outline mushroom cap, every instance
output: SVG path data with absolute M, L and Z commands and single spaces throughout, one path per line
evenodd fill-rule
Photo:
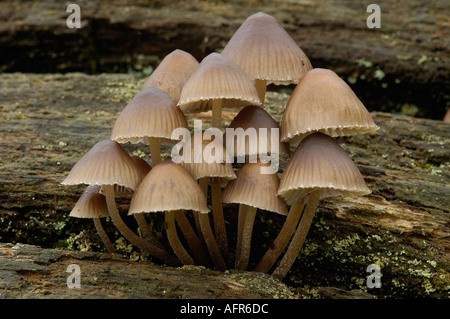
M 108 217 L 109 215 L 105 196 L 100 193 L 101 188 L 97 185 L 89 185 L 85 190 L 73 208 L 69 215 L 72 217 L 81 218 L 99 218 Z
M 267 84 L 272 83 L 278 85 L 294 84 L 298 83 L 305 73 L 312 68 L 310 61 L 306 55 L 273 16 L 260 12 L 248 17 L 233 35 L 221 53 L 237 63 L 249 76 L 252 80 L 256 79 L 267 80 Z
M 444 115 L 443 122 L 446 123 L 450 123 L 450 110 L 449 108 L 446 112 L 445 117 Z
M 132 159 L 137 168 L 140 172 L 142 176 L 142 178 L 151 170 L 151 166 L 143 159 L 138 156 L 131 156 Z M 122 195 L 131 193 L 133 190 L 126 187 L 122 186 L 115 185 L 115 186 L 114 190 L 117 195 L 121 194 Z
M 286 167 L 281 179 L 278 194 L 283 197 L 288 205 L 294 204 L 305 196 L 314 189 L 321 189 L 321 198 L 340 196 L 361 196 L 370 194 L 370 191 L 366 185 L 361 173 L 348 155 L 333 138 L 325 134 L 317 132 L 306 137 L 299 145 L 293 154 L 290 161 Z
M 222 196 L 223 203 L 232 203 L 243 204 L 265 210 L 274 212 L 283 215 L 287 215 L 287 206 L 281 197 L 277 195 L 279 184 L 279 178 L 275 173 L 271 174 L 261 174 L 261 168 L 265 165 L 267 169 L 271 164 L 257 161 L 256 163 L 247 163 L 238 171 L 236 179 L 229 182 L 223 191 Z
M 142 177 L 145 177 L 151 169 L 151 166 L 142 158 L 138 156 L 133 155 L 131 157 L 137 168 L 138 169 L 141 171 Z
M 221 178 L 219 179 L 224 182 L 237 178 L 232 166 L 232 161 L 230 157 L 222 143 L 213 139 L 212 140 L 204 138 L 206 132 L 202 131 L 195 131 L 191 136 L 189 143 L 185 143 L 183 147 L 191 147 L 191 157 L 189 162 L 181 162 L 180 164 L 197 180 L 204 177 L 210 177 Z M 214 152 L 221 149 L 223 155 L 220 162 L 217 162 L 215 156 L 209 151 L 205 151 L 205 147 L 207 147 L 212 151 L 214 148 Z M 197 150 L 198 146 L 195 145 L 195 134 L 202 134 L 202 141 L 201 150 Z M 212 139 L 215 136 L 211 136 Z
M 212 109 L 212 101 L 215 99 L 222 99 L 224 108 L 239 108 L 248 105 L 262 105 L 254 85 L 246 73 L 232 60 L 218 53 L 214 52 L 204 58 L 184 86 L 178 104 L 182 111 L 197 112 L 204 112 Z
M 326 69 L 315 68 L 307 73 L 296 87 L 293 92 L 285 108 L 281 123 L 281 141 L 296 144 L 307 135 L 314 132 L 320 132 L 325 133 L 333 137 L 340 136 L 347 136 L 372 132 L 379 128 L 374 122 L 370 114 L 349 86 L 333 71 Z
M 233 120 L 228 127 L 234 129 L 241 128 L 245 131 L 249 128 L 255 128 L 257 136 L 257 141 L 251 141 L 246 139 L 245 144 L 245 149 L 238 152 L 237 145 L 238 138 L 235 135 L 234 142 L 234 156 L 253 155 L 259 155 L 259 147 L 261 144 L 263 150 L 269 154 L 271 153 L 271 128 L 279 130 L 279 126 L 277 122 L 273 119 L 267 111 L 258 106 L 249 105 L 242 109 Z M 279 142 L 279 154 L 285 157 L 289 157 L 291 152 L 289 144 L 284 142 Z M 267 138 L 259 138 L 259 128 L 267 128 Z M 227 140 L 225 132 L 224 140 L 227 150 L 232 148 L 232 139 Z M 251 153 L 250 143 L 254 143 L 255 147 Z M 277 132 L 280 136 L 280 132 Z
M 75 164 L 62 184 L 67 185 L 87 184 L 92 185 L 117 185 L 126 187 L 134 190 L 142 178 L 142 173 L 137 169 L 135 164 L 130 156 L 120 144 L 111 140 L 107 139 L 97 143 Z
M 116 121 L 112 130 L 111 139 L 120 143 L 132 142 L 133 144 L 141 142 L 145 144 L 149 144 L 149 137 L 155 137 L 165 140 L 171 140 L 172 131 L 176 128 L 182 127 L 187 128 L 187 121 L 185 116 L 170 96 L 164 91 L 158 88 L 153 87 L 149 87 L 137 93 L 122 111 Z
M 144 178 L 132 197 L 129 210 L 129 214 L 148 212 L 159 212 L 177 210 L 190 210 L 197 211 L 201 213 L 208 213 L 208 210 L 206 198 L 198 183 L 193 178 L 182 166 L 169 160 L 166 160 L 155 165 L 149 173 Z
M 156 87 L 161 89 L 168 93 L 168 94 L 176 103 L 179 100 L 182 89 L 186 82 L 198 66 L 199 62 L 189 53 L 179 49 L 176 49 L 166 56 L 152 73 L 146 80 L 143 85 L 141 91 L 149 87 Z

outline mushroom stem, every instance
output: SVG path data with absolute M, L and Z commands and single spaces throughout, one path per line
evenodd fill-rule
M 160 147 L 159 138 L 155 137 L 149 137 L 149 145 L 152 162 L 152 164 L 153 166 L 160 162 L 161 162 Z
M 164 249 L 164 248 L 160 242 L 159 242 L 150 229 L 145 219 L 145 218 L 144 214 L 134 214 L 134 217 L 136 220 L 144 238 L 146 239 L 154 245 L 159 248 Z
M 208 214 L 199 213 L 199 217 L 200 227 L 204 237 L 207 246 L 212 259 L 215 266 L 218 270 L 223 271 L 227 268 L 220 252 L 220 250 L 214 237 L 210 223 Z
M 235 254 L 235 263 L 236 265 L 236 260 L 240 259 L 240 255 L 242 242 L 243 226 L 245 221 L 245 210 L 243 205 L 239 205 L 237 233 L 237 240 Z
M 212 127 L 219 128 L 217 129 L 222 129 L 222 99 L 213 99 L 212 102 Z
M 309 195 L 307 203 L 305 209 L 293 238 L 286 252 L 277 268 L 274 270 L 273 275 L 274 276 L 281 280 L 283 279 L 295 261 L 299 253 L 306 238 L 314 217 L 321 194 L 321 190 L 313 190 Z
M 194 260 L 196 260 L 199 264 L 204 265 L 209 265 L 209 259 L 208 255 L 203 246 L 202 243 L 197 236 L 191 224 L 187 218 L 184 211 L 180 210 L 180 211 L 175 212 L 175 219 L 183 234 L 194 256 Z
M 228 255 L 228 243 L 227 234 L 226 230 L 221 197 L 221 186 L 219 180 L 216 178 L 212 178 L 211 183 L 211 191 L 213 214 L 213 221 L 216 239 L 220 250 L 222 255 L 225 259 Z
M 116 206 L 114 194 L 114 185 L 102 185 L 103 193 L 106 199 L 108 210 L 114 224 L 124 237 L 134 245 L 140 249 L 159 259 L 169 265 L 175 266 L 179 265 L 179 261 L 175 257 L 171 255 L 167 252 L 153 245 L 149 242 L 143 239 L 138 236 L 130 229 L 129 229 L 120 216 L 120 215 Z
M 205 239 L 204 238 L 202 230 L 201 232 L 200 220 L 199 215 L 202 213 L 195 211 L 194 212 L 194 218 L 198 235 L 199 238 L 202 243 L 203 246 L 206 247 Z M 207 177 L 203 177 L 198 180 L 199 185 L 203 192 L 205 196 L 205 198 L 208 198 L 208 184 L 209 178 Z
M 255 86 L 260 100 L 262 104 L 261 103 L 261 107 L 264 107 L 265 96 L 266 94 L 267 80 L 257 79 L 255 79 Z
M 297 203 L 291 206 L 290 210 L 284 223 L 283 226 L 274 242 L 256 266 L 255 271 L 258 272 L 268 273 L 278 258 L 285 248 L 292 236 L 294 232 L 302 213 L 304 207 L 306 202 L 304 197 L 304 199 Z
M 191 265 L 195 264 L 194 261 L 182 244 L 178 236 L 176 228 L 175 219 L 175 211 L 166 211 L 165 214 L 165 226 L 167 235 L 169 242 L 175 253 L 180 260 L 184 265 Z
M 103 243 L 107 249 L 109 253 L 117 253 L 117 251 L 114 247 L 112 243 L 106 233 L 101 223 L 101 222 L 100 218 L 93 218 L 93 221 L 96 229 Z
M 236 250 L 237 251 L 237 255 L 235 263 L 235 268 L 239 270 L 247 270 L 249 260 L 251 243 L 253 227 L 256 214 L 258 208 L 249 205 L 241 204 L 242 210 L 240 208 L 240 216 L 243 212 L 243 218 L 239 217 L 239 222 L 240 220 L 242 225 L 237 225 L 241 227 L 241 239 Z
M 205 195 L 206 199 L 208 197 L 208 193 L 209 177 L 201 177 L 203 178 L 199 178 L 198 182 L 202 190 Z

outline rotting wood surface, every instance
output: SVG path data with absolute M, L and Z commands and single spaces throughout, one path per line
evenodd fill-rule
M 236 299 L 293 298 L 297 297 L 287 286 L 270 276 L 259 273 L 250 273 L 229 271 L 224 273 L 195 266 L 184 266 L 180 268 L 163 267 L 147 262 L 133 262 L 111 254 L 73 251 L 57 249 L 43 249 L 36 246 L 24 245 L 0 244 L 0 299 L 9 298 L 33 299 L 40 298 L 52 298 L 79 299 L 90 298 L 151 299 L 156 298 L 163 299 Z M 69 277 L 76 272 L 70 270 L 69 265 L 77 265 L 79 269 L 79 288 L 71 285 L 76 282 Z

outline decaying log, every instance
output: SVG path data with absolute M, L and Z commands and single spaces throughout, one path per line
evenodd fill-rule
M 152 299 L 156 298 L 173 299 L 209 299 L 213 298 L 232 299 L 295 298 L 295 294 L 284 284 L 265 274 L 227 271 L 221 272 L 194 266 L 185 266 L 178 268 L 162 267 L 149 262 L 133 262 L 111 254 L 74 251 L 58 249 L 43 249 L 36 246 L 17 244 L 0 244 L 0 299 L 7 298 L 64 298 L 69 299 L 102 298 Z M 79 281 L 69 276 L 79 274 Z M 68 266 L 76 265 L 78 273 Z
M 102 248 L 91 221 L 69 218 L 68 214 L 85 187 L 64 187 L 61 182 L 78 159 L 98 141 L 108 138 L 116 117 L 138 90 L 143 80 L 130 75 L 116 74 L 90 76 L 78 73 L 48 75 L 14 73 L 0 75 L 0 242 L 5 242 L 0 249 L 0 297 L 41 297 L 36 291 L 52 296 L 71 297 L 74 292 L 67 292 L 63 286 L 67 275 L 62 269 L 71 263 L 79 263 L 88 268 L 89 280 L 84 294 L 108 297 L 189 297 L 190 289 L 195 290 L 196 280 L 212 279 L 214 292 L 196 296 L 200 298 L 243 298 L 276 297 L 263 291 L 239 290 L 236 294 L 226 291 L 230 274 L 201 269 L 180 269 L 164 268 L 147 261 L 130 261 L 137 253 L 123 241 L 109 222 L 105 222 L 108 233 L 128 258 L 118 258 L 99 254 Z M 449 147 L 450 125 L 442 122 L 373 112 L 374 121 L 381 127 L 376 133 L 340 139 L 344 147 L 358 166 L 373 193 L 366 197 L 322 200 L 301 255 L 283 282 L 295 291 L 295 297 L 331 297 L 333 292 L 323 293 L 325 287 L 360 292 L 349 296 L 406 297 L 447 297 L 450 279 L 449 257 L 450 241 L 449 225 L 450 201 L 450 152 Z M 250 270 L 266 250 L 282 225 L 283 217 L 261 211 L 256 220 Z M 279 121 L 289 95 L 268 91 L 266 106 L 275 119 Z M 146 284 L 160 280 L 158 293 L 149 296 L 145 287 L 132 294 L 122 288 L 143 277 Z M 381 288 L 369 288 L 366 283 L 370 263 L 381 267 Z M 231 239 L 236 225 L 236 207 L 227 206 L 225 212 Z M 148 150 L 141 145 L 126 145 L 130 153 L 145 155 Z M 189 273 L 190 282 L 177 281 L 179 271 Z M 266 276 L 250 274 L 255 281 L 268 281 Z M 116 283 L 111 287 L 102 282 L 107 276 Z M 118 203 L 121 210 L 126 210 L 127 198 Z M 157 234 L 161 229 L 156 217 L 154 230 Z M 162 156 L 169 157 L 169 147 L 164 147 Z M 93 250 L 98 252 L 79 252 L 66 249 Z M 287 161 L 282 161 L 279 174 L 283 171 Z M 163 281 L 166 272 L 171 282 Z M 285 285 L 271 280 L 272 285 Z M 67 248 L 53 250 L 61 245 Z M 282 298 L 291 296 L 287 291 Z M 227 119 L 234 115 L 227 112 Z M 33 245 L 43 246 L 42 250 Z

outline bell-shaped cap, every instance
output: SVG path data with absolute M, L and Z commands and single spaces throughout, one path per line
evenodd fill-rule
M 142 158 L 138 156 L 133 155 L 131 157 L 137 168 L 137 169 L 141 171 L 142 177 L 145 177 L 151 169 L 151 166 Z
M 169 160 L 166 160 L 155 165 L 142 181 L 132 197 L 129 210 L 129 214 L 149 212 L 158 212 L 182 210 L 190 210 L 197 211 L 201 213 L 208 213 L 208 210 L 206 198 L 198 183 L 193 178 L 182 166 Z
M 112 130 L 111 139 L 120 143 L 130 142 L 134 144 L 141 142 L 145 144 L 149 144 L 149 138 L 154 137 L 166 140 L 171 140 L 172 133 L 174 129 L 181 127 L 187 128 L 187 121 L 185 116 L 181 110 L 177 107 L 175 101 L 164 91 L 158 88 L 150 87 L 137 93 L 122 111 L 116 121 Z
M 450 123 L 450 109 L 448 109 L 443 119 L 443 122 L 446 123 Z
M 137 168 L 140 172 L 142 176 L 142 178 L 151 170 L 151 166 L 143 159 L 138 156 L 131 156 L 132 159 Z M 119 195 L 125 195 L 130 193 L 134 190 L 121 186 L 115 185 L 114 189 L 116 194 Z
M 79 218 L 99 218 L 108 217 L 109 215 L 105 196 L 100 193 L 101 188 L 97 185 L 89 185 L 83 193 L 70 213 L 69 216 Z
M 314 132 L 321 132 L 329 135 L 333 137 L 340 136 L 347 136 L 372 132 L 379 128 L 374 122 L 370 114 L 365 107 L 352 90 L 335 72 L 325 69 L 316 68 L 308 72 L 294 90 L 288 102 L 284 111 L 281 123 L 281 140 L 292 144 L 296 144 L 302 140 L 305 136 Z
M 306 55 L 274 17 L 262 12 L 259 12 L 248 17 L 234 34 L 229 41 L 221 53 L 237 63 L 249 76 L 253 80 L 257 79 L 262 80 L 266 80 L 268 84 L 272 83 L 278 85 L 297 84 L 306 72 L 312 68 L 310 61 Z
M 321 198 L 340 196 L 361 196 L 370 194 L 370 191 L 366 185 L 361 173 L 348 155 L 332 137 L 322 133 L 313 133 L 305 138 L 297 147 L 283 173 L 280 183 L 278 194 L 283 197 L 288 205 L 292 205 L 303 198 L 310 192 L 315 189 L 321 189 Z
M 267 111 L 260 107 L 250 105 L 242 109 L 231 122 L 228 128 L 234 130 L 234 138 L 227 138 L 227 132 L 224 136 L 224 142 L 229 153 L 237 157 L 248 155 L 257 155 L 261 153 L 268 154 L 272 154 L 272 138 L 271 136 L 272 132 L 278 134 L 278 138 L 276 140 L 278 144 L 278 151 L 274 146 L 273 150 L 278 152 L 278 154 L 286 157 L 290 157 L 290 147 L 288 143 L 282 142 L 280 140 L 280 130 L 279 125 L 270 115 Z M 240 143 L 245 143 L 242 148 L 238 144 Z M 240 127 L 243 131 L 237 131 Z M 246 131 L 254 129 L 254 135 L 252 131 Z M 239 135 L 244 132 L 243 136 Z M 266 129 L 264 134 L 264 130 L 259 129 Z M 232 154 L 231 150 L 234 150 Z
M 120 144 L 111 140 L 107 139 L 97 143 L 75 164 L 62 184 L 69 185 L 85 184 L 94 185 L 115 185 L 122 186 L 134 190 L 143 177 L 141 171 L 137 169 L 135 164 L 130 156 Z
M 169 96 L 177 103 L 179 100 L 182 89 L 189 78 L 198 66 L 199 62 L 189 53 L 179 49 L 176 49 L 165 57 L 144 83 L 141 90 L 143 90 L 149 87 L 156 87 L 161 89 L 168 93 Z
M 184 156 L 186 151 L 190 150 L 190 156 L 186 156 L 186 160 L 181 159 L 180 164 L 197 180 L 204 177 L 210 177 L 219 178 L 223 182 L 224 182 L 237 178 L 232 166 L 232 161 L 221 141 L 216 140 L 213 135 L 204 131 L 194 131 L 190 139 L 183 144 L 180 156 Z M 197 137 L 199 142 L 195 142 Z
M 224 108 L 239 108 L 248 105 L 262 105 L 254 85 L 246 73 L 234 62 L 228 58 L 218 53 L 214 52 L 204 58 L 197 69 L 196 69 L 183 88 L 178 105 L 183 112 L 204 112 L 212 109 L 212 100 L 221 98 Z
M 287 209 L 286 205 L 281 197 L 277 195 L 279 184 L 279 178 L 275 173 L 267 174 L 267 169 L 270 169 L 270 164 L 259 161 L 255 163 L 247 163 L 238 171 L 236 179 L 229 182 L 223 191 L 222 196 L 223 203 L 230 203 L 243 204 L 283 215 L 287 215 Z

